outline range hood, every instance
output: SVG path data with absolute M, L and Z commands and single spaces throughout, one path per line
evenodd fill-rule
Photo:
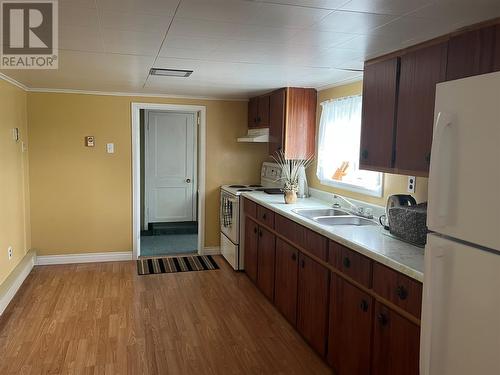
M 262 128 L 258 129 L 248 129 L 248 133 L 245 136 L 237 138 L 237 142 L 247 142 L 264 143 L 269 142 L 269 128 Z

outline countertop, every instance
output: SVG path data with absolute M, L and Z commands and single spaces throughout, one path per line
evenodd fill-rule
M 324 226 L 291 211 L 298 208 L 331 208 L 331 204 L 315 198 L 298 199 L 296 204 L 285 204 L 283 195 L 272 195 L 261 192 L 246 192 L 241 195 L 247 198 L 326 237 L 362 254 L 374 260 L 421 282 L 423 281 L 424 258 L 424 250 L 384 234 L 385 229 L 381 226 L 358 226 L 346 225 Z

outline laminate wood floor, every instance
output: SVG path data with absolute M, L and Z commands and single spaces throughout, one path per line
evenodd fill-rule
M 0 374 L 274 374 L 331 374 L 330 370 L 247 278 L 245 274 L 233 272 L 222 258 L 216 257 L 220 270 L 199 272 L 138 276 L 134 262 L 46 266 L 36 266 L 0 320 Z

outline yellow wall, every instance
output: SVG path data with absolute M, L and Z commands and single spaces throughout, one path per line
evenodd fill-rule
M 308 177 L 309 185 L 314 188 L 330 192 L 335 192 L 342 195 L 375 204 L 385 206 L 387 197 L 392 194 L 402 193 L 406 193 L 407 180 L 407 176 L 388 174 L 384 174 L 384 189 L 382 198 L 377 198 L 324 185 L 322 185 L 316 176 L 316 162 L 308 169 Z M 321 113 L 320 103 L 326 100 L 352 95 L 357 95 L 362 93 L 362 80 L 351 84 L 335 87 L 318 92 L 317 121 L 317 132 L 318 132 Z M 416 192 L 411 194 L 416 198 L 417 202 L 422 202 L 427 201 L 427 191 L 428 179 L 419 177 L 416 184 Z
M 127 251 L 132 249 L 132 185 L 131 162 L 131 102 L 146 102 L 203 105 L 207 107 L 206 202 L 206 215 L 205 246 L 218 246 L 219 242 L 219 185 L 227 183 L 254 183 L 260 180 L 260 165 L 267 155 L 267 144 L 240 144 L 235 139 L 246 132 L 247 102 L 200 100 L 51 93 L 28 93 L 28 113 L 30 149 L 30 172 L 32 245 L 40 255 L 114 251 Z M 86 135 L 96 136 L 96 148 L 86 148 L 83 143 Z M 106 154 L 104 145 L 109 142 L 115 142 L 115 154 Z
M 27 96 L 24 91 L 0 79 L 0 286 L 19 263 L 30 248 L 29 207 L 28 174 L 28 163 L 27 152 L 22 153 L 22 142 L 16 143 L 12 137 L 12 129 L 16 127 L 20 128 L 20 139 L 27 142 Z M 12 260 L 8 259 L 7 250 L 10 245 L 14 250 Z

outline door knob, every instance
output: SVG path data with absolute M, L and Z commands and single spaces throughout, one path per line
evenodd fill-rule
M 186 183 L 191 183 L 191 179 L 187 178 L 186 181 Z

